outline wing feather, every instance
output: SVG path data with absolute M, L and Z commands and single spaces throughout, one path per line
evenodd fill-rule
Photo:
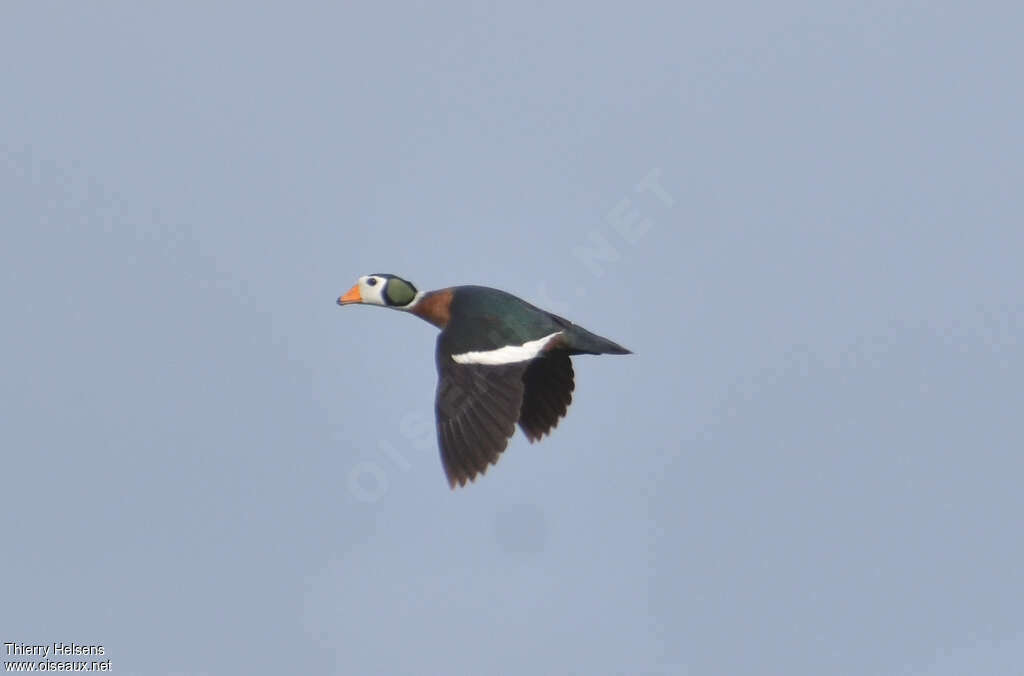
M 485 471 L 488 465 L 497 462 L 515 428 L 521 407 L 524 387 L 522 375 L 527 363 L 495 365 L 461 364 L 439 357 L 438 362 L 439 377 L 435 408 L 442 461 L 450 486 L 463 485 Z
M 565 415 L 571 402 L 574 389 L 574 374 L 569 353 L 561 349 L 550 351 L 531 362 L 523 374 L 524 388 L 523 403 L 518 421 L 521 428 L 531 442 L 537 441 L 557 426 L 559 419 Z

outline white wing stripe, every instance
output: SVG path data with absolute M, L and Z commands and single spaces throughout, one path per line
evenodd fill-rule
M 451 355 L 454 361 L 461 364 L 472 364 L 497 365 L 528 361 L 536 357 L 544 348 L 549 341 L 563 332 L 558 331 L 544 337 L 519 345 L 510 345 L 487 351 L 474 351 Z

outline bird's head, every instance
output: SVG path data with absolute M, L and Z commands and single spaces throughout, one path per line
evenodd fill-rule
M 413 284 L 392 274 L 373 274 L 360 277 L 352 288 L 337 300 L 338 305 L 361 304 L 377 305 L 397 309 L 408 309 L 419 298 L 419 293 Z

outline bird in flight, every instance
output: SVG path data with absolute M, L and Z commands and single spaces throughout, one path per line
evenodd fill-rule
M 575 385 L 571 356 L 582 354 L 630 354 L 628 349 L 506 292 L 482 286 L 457 286 L 422 293 L 410 282 L 392 274 L 373 274 L 360 277 L 354 286 L 337 300 L 338 305 L 363 304 L 381 306 L 414 314 L 441 329 L 436 346 L 437 386 L 435 404 L 437 435 L 444 470 L 451 487 L 463 486 L 497 462 L 518 424 L 531 443 L 539 440 L 554 428 L 567 411 Z

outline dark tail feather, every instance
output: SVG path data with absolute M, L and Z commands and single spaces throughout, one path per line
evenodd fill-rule
M 592 333 L 574 324 L 571 329 L 566 332 L 567 346 L 572 354 L 631 354 L 631 351 L 610 340 Z

